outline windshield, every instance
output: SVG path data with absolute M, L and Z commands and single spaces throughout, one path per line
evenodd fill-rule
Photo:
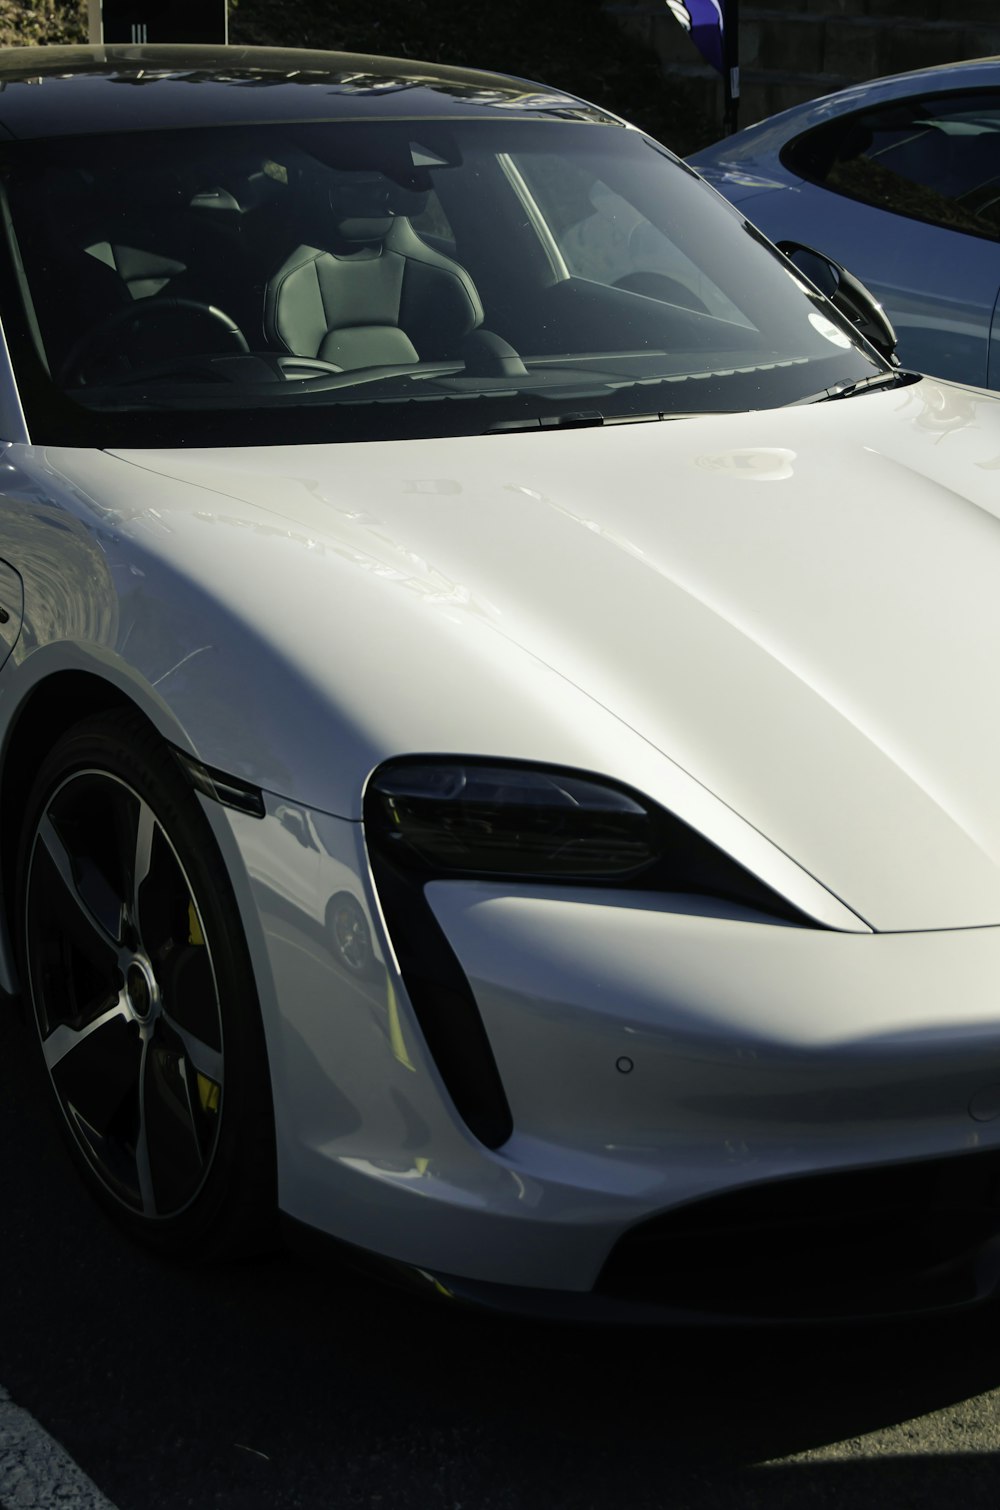
M 83 137 L 0 146 L 0 172 L 14 318 L 4 321 L 33 440 L 110 445 L 245 444 L 402 438 L 775 407 L 883 372 L 884 366 L 712 191 L 642 134 L 615 126 L 508 118 L 483 121 L 349 121 Z

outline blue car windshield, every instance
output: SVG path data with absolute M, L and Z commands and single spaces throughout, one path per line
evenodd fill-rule
M 885 372 L 885 366 L 838 315 L 689 170 L 638 132 L 614 125 L 495 116 L 491 119 L 348 121 L 140 132 L 5 144 L 0 149 L 6 242 L 7 334 L 30 431 L 39 442 L 110 445 L 271 444 L 470 434 L 527 426 L 771 408 Z

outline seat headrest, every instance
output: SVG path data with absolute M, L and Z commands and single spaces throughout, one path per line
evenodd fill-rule
M 380 173 L 340 175 L 330 189 L 329 196 L 335 231 L 341 241 L 356 244 L 381 242 L 388 233 L 395 218 L 417 215 L 426 207 L 429 192 L 406 190 Z

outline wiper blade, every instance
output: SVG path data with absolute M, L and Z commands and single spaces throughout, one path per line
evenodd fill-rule
M 920 374 L 907 371 L 896 371 L 877 374 L 852 382 L 837 385 L 813 396 L 803 402 L 822 402 L 850 398 L 863 393 L 897 387 L 904 387 L 920 380 Z
M 498 421 L 488 427 L 484 433 L 505 433 L 553 428 L 566 429 L 600 427 L 607 423 L 606 417 L 599 411 L 570 411 L 563 414 L 547 416 L 514 419 Z
M 672 420 L 695 417 L 692 412 L 648 412 L 636 414 L 607 415 L 597 411 L 573 411 L 559 415 L 498 421 L 488 427 L 483 433 L 514 433 L 535 430 L 588 428 Z

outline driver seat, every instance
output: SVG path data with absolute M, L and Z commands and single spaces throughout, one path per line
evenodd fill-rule
M 433 249 L 417 235 L 408 217 L 392 208 L 392 195 L 423 203 L 427 196 L 397 189 L 383 179 L 353 184 L 333 205 L 334 250 L 299 244 L 266 284 L 264 318 L 266 337 L 278 349 L 297 356 L 321 359 L 344 371 L 379 365 L 393 366 L 460 357 L 464 340 L 482 325 L 485 312 L 471 276 L 456 262 Z

